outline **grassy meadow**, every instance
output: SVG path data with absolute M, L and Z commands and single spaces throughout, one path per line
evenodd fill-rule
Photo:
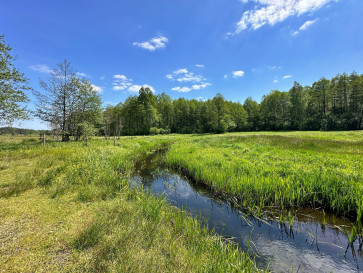
M 257 271 L 251 259 L 233 244 L 209 232 L 201 226 L 200 221 L 169 205 L 165 200 L 138 189 L 129 187 L 129 179 L 137 159 L 158 148 L 184 138 L 179 136 L 135 137 L 123 137 L 117 141 L 117 146 L 113 146 L 113 140 L 109 141 L 98 139 L 90 140 L 87 148 L 83 142 L 62 143 L 49 141 L 44 148 L 36 138 L 27 138 L 0 136 L 0 272 L 243 272 Z
M 82 141 L 65 143 L 50 141 L 44 147 L 36 137 L 0 136 L 0 272 L 52 272 L 56 271 L 67 272 L 246 272 L 257 271 L 254 262 L 233 244 L 206 230 L 198 220 L 172 206 L 162 198 L 129 186 L 129 179 L 136 161 L 151 152 L 162 147 L 170 146 L 166 159 L 166 164 L 187 174 L 199 183 L 207 184 L 214 192 L 232 198 L 255 214 L 268 210 L 301 207 L 319 208 L 354 219 L 361 226 L 363 205 L 363 132 L 284 132 L 234 133 L 218 135 L 175 135 L 119 138 L 115 147 L 112 140 L 92 138 L 87 146 Z
M 239 204 L 255 212 L 260 213 L 265 209 L 275 208 L 282 209 L 297 207 L 321 208 L 339 215 L 349 217 L 362 224 L 363 201 L 363 132 L 359 131 L 350 132 L 286 132 L 236 133 L 221 135 L 197 135 L 186 137 L 172 145 L 166 158 L 168 165 L 186 173 L 198 182 L 206 184 L 215 192 L 237 198 Z

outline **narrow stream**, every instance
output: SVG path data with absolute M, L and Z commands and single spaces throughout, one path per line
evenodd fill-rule
M 232 239 L 239 245 L 242 250 L 246 251 L 250 237 L 251 242 L 248 251 L 255 260 L 259 268 L 268 268 L 274 272 L 361 272 L 363 268 L 363 256 L 362 245 L 356 240 L 353 245 L 349 245 L 347 235 L 333 225 L 343 228 L 352 226 L 349 221 L 329 215 L 325 216 L 326 224 L 322 226 L 321 221 L 323 217 L 321 212 L 305 209 L 294 212 L 295 219 L 291 230 L 288 223 L 281 225 L 279 221 L 259 220 L 252 217 L 247 217 L 232 206 L 230 202 L 221 200 L 210 194 L 209 190 L 189 181 L 186 177 L 163 167 L 163 160 L 166 150 L 160 150 L 150 155 L 145 159 L 136 164 L 135 172 L 131 179 L 131 186 L 140 186 L 156 195 L 164 195 L 171 204 L 177 207 L 182 208 L 195 216 L 200 214 L 208 228 L 213 229 L 220 235 Z

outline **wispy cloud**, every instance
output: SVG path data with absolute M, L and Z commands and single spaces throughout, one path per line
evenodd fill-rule
M 181 82 L 192 82 L 197 83 L 202 82 L 206 80 L 203 76 L 199 75 L 195 75 L 193 72 L 189 72 L 187 68 L 184 68 L 176 70 L 170 74 L 167 74 L 166 77 L 167 78 L 170 80 Z
M 168 41 L 168 38 L 164 36 L 161 35 L 156 37 L 149 39 L 151 40 L 140 42 L 134 42 L 133 45 L 138 47 L 152 51 L 154 51 L 157 49 L 161 49 L 165 47 Z
M 213 85 L 209 83 L 204 83 L 199 85 L 194 85 L 193 84 L 192 89 L 197 90 L 207 88 L 205 87 Z
M 76 72 L 76 75 L 80 77 L 90 77 L 90 76 L 84 73 L 80 72 Z
M 293 77 L 292 76 L 292 75 L 286 75 L 281 78 L 286 79 Z
M 199 68 L 204 68 L 205 66 L 201 64 L 196 64 L 195 66 Z
M 147 87 L 154 93 L 155 91 L 153 87 L 147 84 L 142 84 L 144 85 L 133 85 L 128 88 L 128 91 L 136 93 L 139 92 L 139 91 L 142 87 L 147 88 Z
M 240 20 L 237 24 L 234 33 L 228 33 L 231 34 L 237 34 L 247 29 L 254 30 L 258 29 L 263 26 L 267 24 L 272 26 L 278 23 L 283 21 L 292 16 L 297 16 L 305 13 L 314 11 L 321 8 L 325 5 L 336 0 L 248 0 L 243 0 L 244 3 L 252 2 L 258 3 L 253 10 L 248 10 L 244 12 Z
M 278 83 L 278 80 L 276 79 L 272 81 L 274 82 L 272 83 Z
M 238 77 L 243 77 L 244 75 L 244 71 L 238 70 L 240 71 L 233 71 L 232 73 L 233 77 L 237 78 Z
M 268 69 L 273 70 L 278 70 L 282 68 L 282 66 L 278 66 L 275 65 L 271 66 L 267 66 Z
M 103 80 L 105 80 L 106 77 L 104 76 L 102 76 L 98 79 Z
M 307 21 L 299 28 L 300 29 L 292 33 L 294 34 L 291 35 L 295 35 L 294 36 L 298 34 L 299 32 L 304 31 L 315 23 L 318 19 L 318 18 L 314 20 Z
M 166 77 L 167 79 L 181 83 L 187 83 L 194 84 L 190 87 L 186 86 L 183 87 L 179 86 L 174 87 L 170 90 L 174 91 L 181 92 L 189 92 L 192 90 L 198 90 L 203 89 L 213 84 L 206 82 L 206 79 L 201 75 L 197 75 L 192 72 L 189 71 L 188 68 L 182 68 L 174 71 L 171 74 L 167 74 Z M 199 67 L 204 67 L 204 65 L 199 65 Z
M 151 86 L 147 84 L 140 85 L 136 84 L 133 83 L 133 80 L 122 74 L 115 74 L 113 77 L 113 87 L 112 89 L 116 91 L 125 90 L 126 90 L 132 93 L 138 93 L 142 86 L 143 87 L 145 88 L 148 87 L 150 88 L 152 92 L 155 92 L 154 88 Z
M 193 85 L 190 87 L 185 86 L 183 87 L 178 86 L 171 89 L 173 91 L 182 92 L 186 93 L 184 92 L 189 92 L 193 90 L 198 90 L 203 89 L 207 87 L 213 85 L 210 83 L 202 83 L 204 84 L 199 84 Z
M 192 88 L 188 87 L 181 87 L 177 86 L 179 87 L 175 87 L 171 89 L 172 91 L 183 92 L 188 92 L 192 90 Z
M 104 92 L 103 91 L 103 88 L 99 86 L 92 84 L 93 89 L 97 92 L 100 93 Z
M 112 89 L 116 91 L 128 89 L 126 88 L 130 87 L 132 84 L 132 79 L 128 79 L 125 75 L 119 74 L 115 74 L 113 77 L 113 87 Z
M 53 71 L 45 64 L 39 64 L 35 65 L 31 65 L 29 68 L 35 71 L 43 73 L 50 73 Z

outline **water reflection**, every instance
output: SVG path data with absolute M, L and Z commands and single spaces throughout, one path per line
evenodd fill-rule
M 156 153 L 136 165 L 136 171 L 131 180 L 132 186 L 141 186 L 157 195 L 164 194 L 167 200 L 177 207 L 182 208 L 194 215 L 201 215 L 204 222 L 210 229 L 214 228 L 217 233 L 228 238 L 232 238 L 244 250 L 248 250 L 262 269 L 268 267 L 274 272 L 359 272 L 363 266 L 362 241 L 357 239 L 353 244 L 349 244 L 347 236 L 333 225 L 345 226 L 350 225 L 348 221 L 328 215 L 324 218 L 326 223 L 321 225 L 322 213 L 305 209 L 298 210 L 294 212 L 295 219 L 291 226 L 288 222 L 277 220 L 273 221 L 265 218 L 259 218 L 248 217 L 233 207 L 230 203 L 215 197 L 205 188 L 191 183 L 184 177 L 172 171 L 159 169 L 163 153 Z

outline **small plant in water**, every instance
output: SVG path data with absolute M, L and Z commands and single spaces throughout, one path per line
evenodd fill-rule
M 294 222 L 294 216 L 290 214 L 292 213 L 289 211 L 288 218 L 290 228 L 292 228 L 293 220 Z
M 323 208 L 323 216 L 321 222 L 322 228 L 325 228 L 326 222 L 325 216 L 325 212 Z
M 351 246 L 354 242 L 356 238 L 356 228 L 354 227 L 352 228 L 350 234 L 348 231 L 347 233 L 348 237 L 348 241 Z

